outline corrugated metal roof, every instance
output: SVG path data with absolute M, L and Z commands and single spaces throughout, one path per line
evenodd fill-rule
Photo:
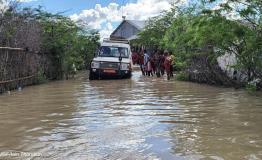
M 126 20 L 127 22 L 133 25 L 138 29 L 141 30 L 145 27 L 146 23 L 146 21 L 130 20 Z
M 138 35 L 134 35 L 130 37 L 126 40 L 133 40 L 138 38 Z
M 120 25 L 116 28 L 110 36 L 110 37 L 114 37 L 114 35 L 117 31 L 118 30 L 119 30 L 124 23 L 127 23 L 133 26 L 139 30 L 140 31 L 142 31 L 146 25 L 146 21 L 130 20 L 123 20 Z M 127 38 L 130 39 L 135 39 L 138 37 L 135 35 L 132 36 Z M 118 38 L 120 38 L 119 36 Z

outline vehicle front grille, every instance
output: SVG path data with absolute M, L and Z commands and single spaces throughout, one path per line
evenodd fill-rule
M 103 70 L 103 68 L 107 68 L 118 69 L 119 67 L 119 63 L 109 62 L 102 62 L 101 61 L 100 66 Z

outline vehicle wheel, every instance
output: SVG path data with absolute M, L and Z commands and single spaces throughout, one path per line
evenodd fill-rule
M 128 73 L 126 77 L 128 78 L 131 78 L 132 76 L 132 74 L 130 73 L 129 74 Z
M 89 80 L 95 80 L 96 78 L 95 74 L 91 71 L 90 70 L 89 76 Z

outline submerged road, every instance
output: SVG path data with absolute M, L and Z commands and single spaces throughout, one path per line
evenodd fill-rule
M 163 78 L 150 78 L 141 76 L 140 72 L 135 72 L 132 78 L 123 80 L 89 81 L 86 74 L 82 73 L 74 80 L 51 82 L 43 85 L 28 87 L 19 92 L 13 92 L 9 95 L 0 95 L 0 159 L 59 159 L 63 160 L 70 159 L 75 160 L 98 159 L 131 159 L 138 160 L 142 159 L 185 160 L 211 159 L 218 160 L 262 159 L 262 93 L 250 94 L 245 91 L 208 86 L 186 82 L 168 81 Z

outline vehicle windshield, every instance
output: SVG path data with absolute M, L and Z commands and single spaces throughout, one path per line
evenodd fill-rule
M 98 56 L 103 57 L 120 57 L 120 56 L 124 58 L 128 58 L 129 57 L 128 48 L 121 47 L 107 46 L 101 46 L 99 50 Z

